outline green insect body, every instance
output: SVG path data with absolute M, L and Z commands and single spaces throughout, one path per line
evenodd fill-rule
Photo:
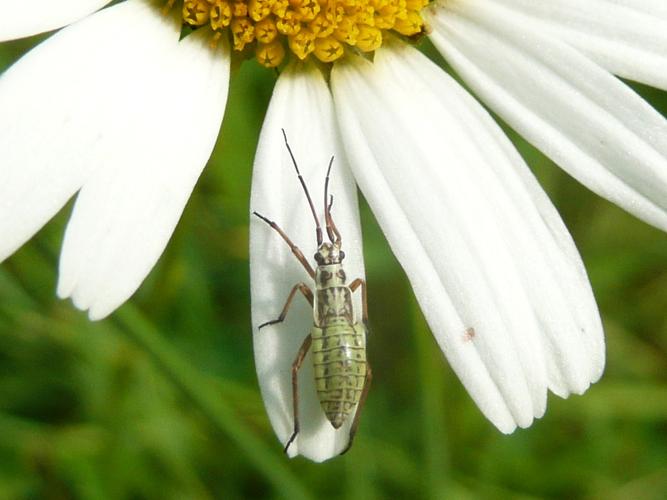
M 292 252 L 315 283 L 315 295 L 306 283 L 298 283 L 292 289 L 278 318 L 260 325 L 259 329 L 284 321 L 295 293 L 299 290 L 312 306 L 314 324 L 304 341 L 292 365 L 292 386 L 294 421 L 294 431 L 285 446 L 285 452 L 299 433 L 298 374 L 308 351 L 312 350 L 316 390 L 322 409 L 331 425 L 336 429 L 340 428 L 350 416 L 354 415 L 350 427 L 348 444 L 341 454 L 350 448 L 359 423 L 360 416 L 370 385 L 372 374 L 366 355 L 367 311 L 366 284 L 363 279 L 357 278 L 348 284 L 342 262 L 346 255 L 341 249 L 341 236 L 331 216 L 332 197 L 328 197 L 328 183 L 333 160 L 332 156 L 327 172 L 324 191 L 324 215 L 326 231 L 330 242 L 324 242 L 321 226 L 304 180 L 301 175 L 283 129 L 286 146 L 309 204 L 316 225 L 317 251 L 314 257 L 318 265 L 314 270 L 301 251 L 276 223 L 256 212 L 254 214 L 273 228 L 289 246 Z M 362 309 L 360 322 L 353 306 L 352 293 L 361 287 Z
M 316 281 L 317 291 L 315 295 L 314 314 L 315 326 L 311 329 L 312 343 L 311 347 L 317 393 L 323 410 L 335 429 L 340 427 L 359 402 L 366 378 L 367 369 L 365 339 L 366 329 L 362 323 L 354 323 L 351 290 L 345 283 L 345 273 L 341 264 L 317 266 Z

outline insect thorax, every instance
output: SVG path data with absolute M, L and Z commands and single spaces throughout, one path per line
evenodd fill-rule
M 341 263 L 336 264 L 322 265 L 317 266 L 315 280 L 317 289 L 326 288 L 346 285 L 346 274 Z
M 325 327 L 337 322 L 337 320 L 344 320 L 347 324 L 352 325 L 355 320 L 353 312 L 351 293 L 350 289 L 345 285 L 346 277 L 341 264 L 332 264 L 330 265 L 318 266 L 316 273 L 316 286 L 314 310 L 314 318 L 316 326 Z

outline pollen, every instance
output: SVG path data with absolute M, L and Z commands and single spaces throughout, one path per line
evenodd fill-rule
M 267 67 L 277 67 L 290 55 L 302 60 L 312 57 L 324 63 L 331 63 L 341 58 L 349 51 L 371 53 L 380 47 L 389 34 L 413 39 L 428 31 L 420 12 L 431 0 L 214 0 L 166 0 L 164 12 L 180 6 L 183 23 L 192 28 L 208 27 L 213 31 L 212 46 L 223 37 L 228 37 L 234 50 L 255 56 L 259 63 Z

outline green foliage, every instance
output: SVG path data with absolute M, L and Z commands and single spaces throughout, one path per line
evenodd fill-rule
M 320 465 L 285 458 L 265 415 L 254 373 L 250 330 L 247 237 L 249 190 L 253 153 L 276 75 L 249 62 L 235 74 L 219 144 L 162 259 L 135 297 L 108 320 L 91 324 L 84 315 L 55 297 L 58 252 L 70 205 L 0 268 L 0 498 L 164 499 L 255 498 L 551 498 L 658 499 L 667 497 L 667 314 L 667 236 L 643 224 L 577 184 L 519 138 L 514 138 L 561 212 L 584 257 L 604 320 L 608 347 L 607 373 L 584 397 L 550 398 L 547 415 L 528 429 L 503 437 L 484 419 L 449 368 L 426 327 L 406 280 L 366 206 L 362 210 L 372 331 L 368 351 L 374 367 L 374 383 L 353 449 L 345 456 Z M 38 39 L 0 45 L 0 68 L 7 66 Z M 658 109 L 667 110 L 667 94 L 637 87 Z

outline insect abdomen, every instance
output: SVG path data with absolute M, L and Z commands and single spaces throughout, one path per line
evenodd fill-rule
M 359 401 L 365 380 L 366 370 L 365 332 L 363 324 L 350 325 L 347 321 L 341 319 L 323 328 L 313 327 L 312 333 L 312 350 L 317 394 L 324 412 L 335 429 L 339 428 L 354 409 Z

